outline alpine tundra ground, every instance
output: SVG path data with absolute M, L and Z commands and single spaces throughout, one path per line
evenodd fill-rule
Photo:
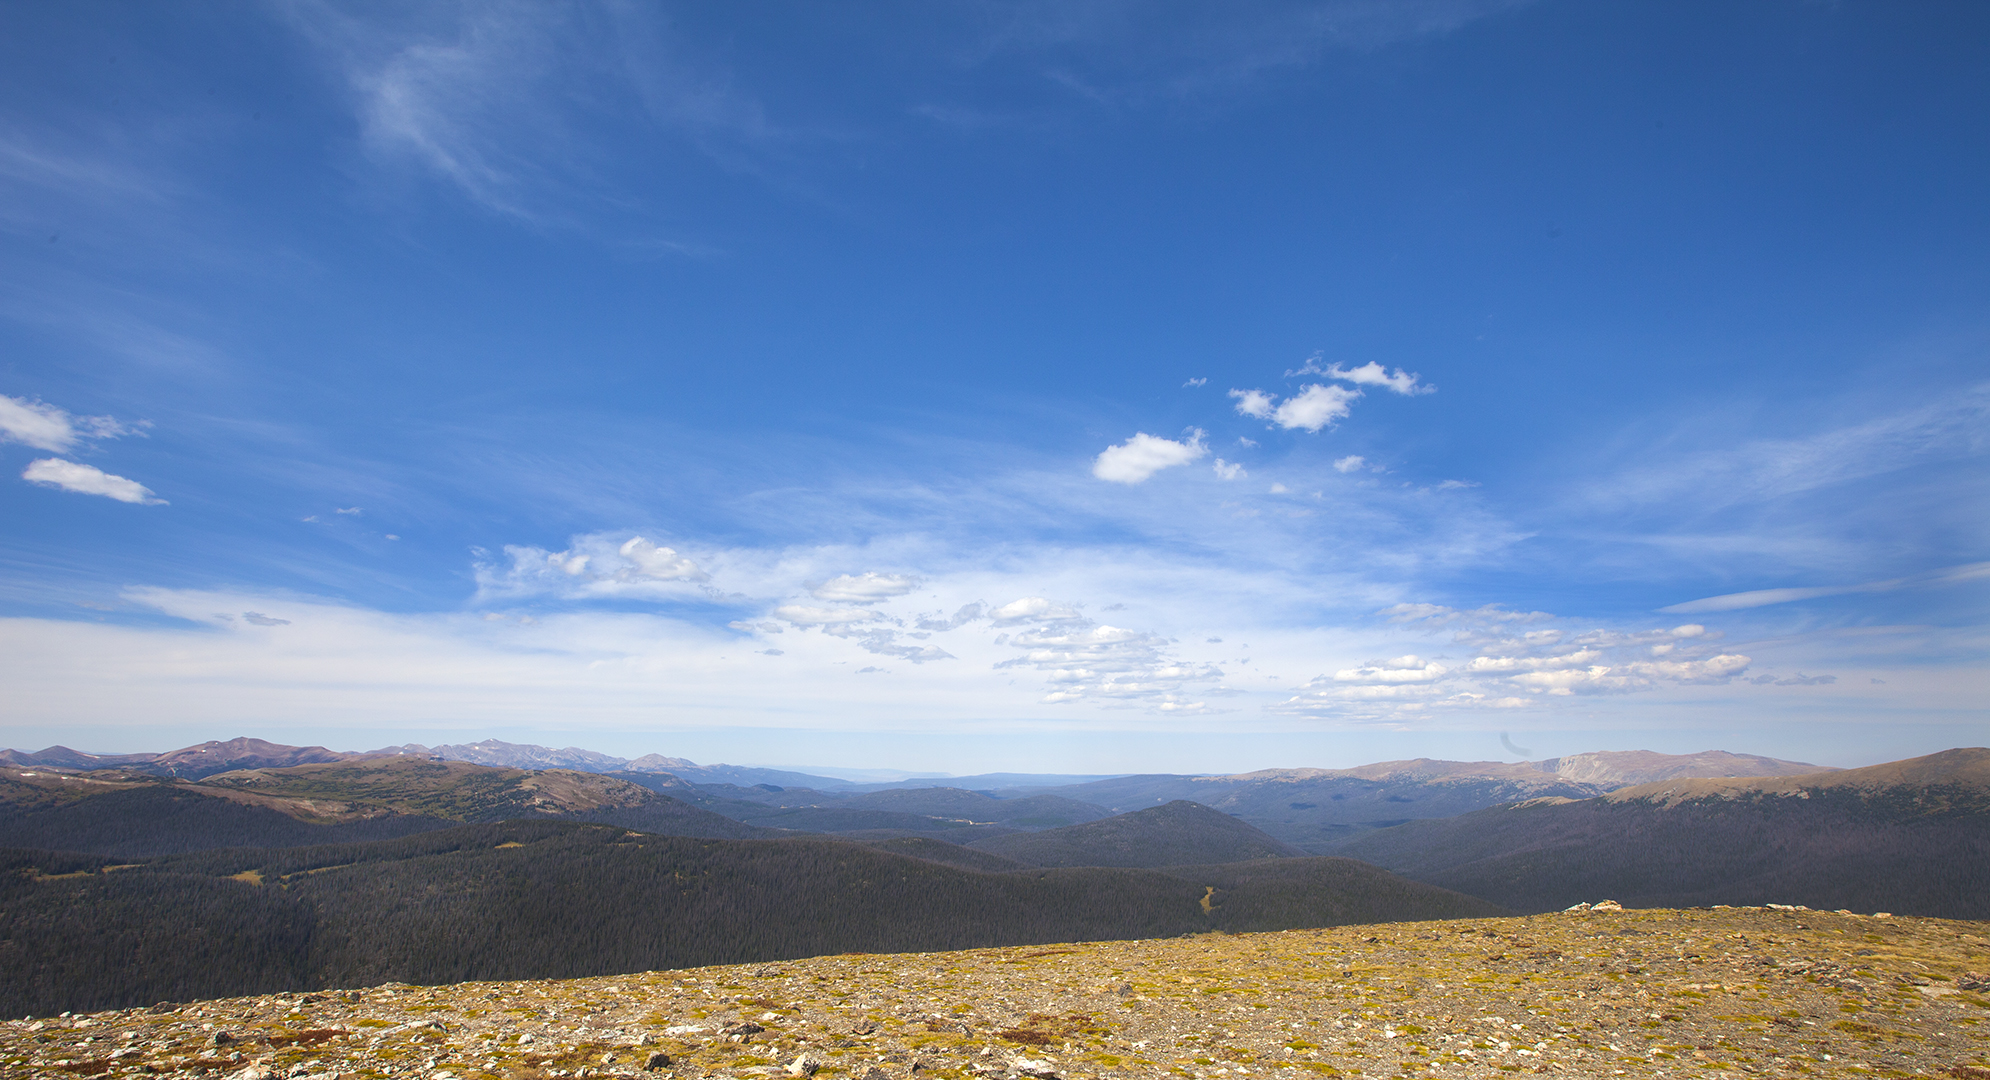
M 1769 908 L 1635 911 L 1599 910 L 1536 916 L 897 955 L 853 955 L 567 980 L 380 987 L 173 1004 L 85 1016 L 20 1019 L 0 1025 L 0 1069 L 6 1077 L 133 1076 L 525 1078 L 646 1074 L 690 1080 L 814 1075 L 820 1080 L 907 1080 L 911 1077 L 1180 1077 L 1297 1080 L 1315 1076 L 1495 1076 L 1523 1072 L 1589 1077 L 1706 1075 L 1722 1071 L 1764 1075 L 1937 1076 L 1990 1079 L 1990 924 Z

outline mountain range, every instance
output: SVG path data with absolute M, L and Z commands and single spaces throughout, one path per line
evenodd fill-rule
M 17 1012 L 85 999 L 100 1005 L 390 978 L 415 981 L 600 973 L 649 966 L 798 956 L 825 949 L 912 949 L 1547 910 L 1610 897 L 1632 906 L 1786 903 L 1968 918 L 1990 918 L 1990 750 L 1967 748 L 1862 769 L 1832 770 L 1730 754 L 1594 753 L 1533 763 L 1400 761 L 1339 770 L 1281 769 L 1225 776 L 1013 777 L 1002 787 L 854 783 L 791 773 L 841 789 L 717 781 L 685 764 L 666 772 L 587 752 L 471 743 L 491 757 L 581 761 L 595 768 L 528 768 L 460 760 L 415 745 L 357 754 L 238 738 L 156 755 L 7 754 L 0 780 L 0 982 Z
M 1375 831 L 1344 846 L 1340 853 L 1523 911 L 1546 911 L 1605 896 L 1635 907 L 1796 903 L 1823 909 L 1888 910 L 1966 919 L 1990 918 L 1990 748 L 1959 748 L 1928 756 L 1857 769 L 1763 778 L 1679 778 L 1630 787 L 1590 799 L 1543 798 Z
M 616 778 L 567 770 L 521 770 L 415 757 L 384 756 L 285 767 L 236 770 L 189 781 L 120 769 L 79 774 L 0 767 L 0 834 L 8 847 L 71 851 L 118 857 L 145 857 L 226 847 L 274 848 L 397 837 L 469 823 L 538 818 L 599 822 L 670 835 L 732 839 L 783 835 L 726 818 Z
M 1229 775 L 1150 775 L 1091 778 L 1018 774 L 866 784 L 810 773 L 747 766 L 705 765 L 656 754 L 628 759 L 572 747 L 559 749 L 494 740 L 438 746 L 410 744 L 360 752 L 287 746 L 252 738 L 212 741 L 160 754 L 90 755 L 59 746 L 36 752 L 0 750 L 0 765 L 87 771 L 111 768 L 127 774 L 198 780 L 228 772 L 385 758 L 444 760 L 531 771 L 570 771 L 612 776 L 754 828 L 843 835 L 870 840 L 917 836 L 965 844 L 1011 831 L 1055 828 L 1179 800 L 1193 801 L 1240 818 L 1285 844 L 1316 854 L 1330 854 L 1368 832 L 1413 820 L 1450 817 L 1491 806 L 1541 797 L 1588 798 L 1638 783 L 1680 777 L 1778 776 L 1817 772 L 1817 765 L 1715 751 L 1689 755 L 1665 755 L 1642 751 L 1589 753 L 1528 763 L 1417 760 L 1376 763 L 1348 769 L 1279 769 Z

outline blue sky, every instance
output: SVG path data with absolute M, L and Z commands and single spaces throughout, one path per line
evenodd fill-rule
M 1418 756 L 1508 758 L 1500 734 L 1539 756 L 1597 749 L 1734 750 L 1848 765 L 1985 742 L 1990 571 L 1990 68 L 1990 13 L 1974 3 L 1323 2 L 1210 5 L 1070 1 L 896 4 L 9 5 L 0 18 L 0 742 L 138 751 L 242 734 L 343 748 L 493 738 L 726 761 L 971 771 L 1220 771 Z

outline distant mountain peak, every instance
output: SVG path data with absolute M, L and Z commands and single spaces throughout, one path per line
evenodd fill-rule
M 628 770 L 640 772 L 663 771 L 678 768 L 697 768 L 696 763 L 688 759 L 669 757 L 653 753 L 629 761 L 622 767 Z
M 1707 751 L 1686 755 L 1670 755 L 1649 751 L 1599 751 L 1533 762 L 1532 767 L 1575 781 L 1608 788 L 1630 786 L 1680 778 L 1771 777 L 1802 775 L 1833 771 L 1830 767 L 1753 755 L 1744 755 L 1721 751 Z
M 1704 799 L 1730 799 L 1758 795 L 1782 795 L 1834 789 L 1938 788 L 1955 787 L 1990 791 L 1990 747 L 1951 748 L 1934 754 L 1855 769 L 1828 769 L 1793 775 L 1721 778 L 1679 778 L 1632 786 L 1612 792 L 1607 798 L 1614 802 L 1649 802 L 1665 806 Z
M 1604 790 L 1680 777 L 1785 776 L 1827 771 L 1829 767 L 1759 756 L 1713 751 L 1674 756 L 1650 751 L 1599 751 L 1529 762 L 1480 761 L 1467 762 L 1425 758 L 1379 762 L 1341 769 L 1277 768 L 1224 776 L 1195 777 L 1203 782 L 1296 782 L 1345 777 L 1377 781 L 1432 781 L 1494 779 L 1526 783 L 1546 773 L 1574 783 L 1593 785 Z

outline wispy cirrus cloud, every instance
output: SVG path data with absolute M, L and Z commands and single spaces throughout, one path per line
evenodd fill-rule
M 1804 587 L 1755 590 L 1719 595 L 1662 607 L 1658 611 L 1671 614 L 1697 614 L 1740 610 L 1842 595 L 1890 592 L 1907 588 L 1940 586 L 1990 578 L 1990 562 L 1980 562 L 1904 577 L 1839 586 Z
M 1660 461 L 1637 465 L 1588 488 L 1584 496 L 1593 507 L 1615 509 L 1634 505 L 1686 501 L 1702 509 L 1781 498 L 1901 470 L 1917 464 L 1982 455 L 1990 449 L 1990 384 L 1978 384 L 1949 395 L 1939 402 L 1800 437 L 1748 440 L 1720 449 L 1677 454 L 1653 453 Z
M 1029 1 L 1000 8 L 999 20 L 983 18 L 989 27 L 978 51 L 983 58 L 1018 57 L 1045 68 L 1051 78 L 1087 104 L 1113 106 L 1202 97 L 1245 89 L 1282 70 L 1309 65 L 1335 50 L 1368 51 L 1423 37 L 1455 32 L 1479 20 L 1525 5 L 1532 0 L 1326 0 L 1319 2 L 1256 0 L 1214 8 L 1179 2 L 1141 3 L 1125 0 Z
M 33 135 L 16 124 L 0 130 L 0 181 L 12 188 L 30 187 L 68 199 L 82 198 L 107 204 L 133 202 L 152 207 L 164 201 L 163 179 L 155 172 L 139 169 L 127 160 L 103 153 L 100 149 L 76 145 L 73 137 L 56 138 L 52 128 Z M 0 208 L 0 219 L 12 218 L 19 208 Z
M 642 201 L 645 186 L 613 175 L 631 137 L 671 137 L 730 170 L 756 172 L 802 143 L 841 139 L 775 121 L 754 86 L 718 61 L 730 44 L 700 41 L 660 11 L 608 1 L 553 6 L 511 2 L 404 12 L 395 17 L 321 0 L 285 8 L 290 19 L 333 63 L 350 91 L 368 154 L 385 167 L 411 166 L 450 185 L 487 210 L 536 224 L 566 219 L 568 200 L 608 205 Z M 1364 50 L 1455 30 L 1529 0 L 1329 0 L 1325 3 L 1258 2 L 1215 10 L 1094 0 L 1080 3 L 1007 5 L 1002 11 L 938 8 L 912 20 L 948 60 L 945 81 L 916 74 L 900 110 L 958 129 L 1042 124 L 1039 107 L 1016 108 L 1010 80 L 1018 64 L 1036 81 L 1068 92 L 1051 110 L 1204 98 L 1251 84 L 1267 72 L 1309 63 L 1333 49 Z M 876 68 L 905 63 L 856 52 L 846 62 Z M 935 85 L 962 100 L 934 100 Z
M 741 148 L 781 137 L 760 106 L 695 52 L 678 46 L 662 14 L 613 2 L 554 6 L 503 2 L 465 7 L 404 12 L 394 19 L 323 2 L 287 8 L 293 24 L 329 59 L 348 88 L 368 155 L 382 167 L 408 166 L 451 185 L 476 204 L 501 215 L 540 224 L 577 221 L 577 214 L 640 204 L 640 186 L 627 182 L 625 152 L 631 135 L 680 136 L 682 148 L 737 160 Z

